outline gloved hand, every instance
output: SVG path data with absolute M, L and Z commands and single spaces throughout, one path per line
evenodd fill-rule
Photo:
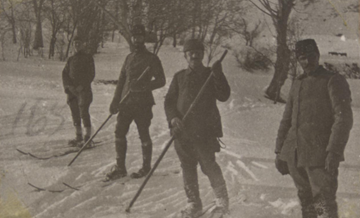
M 327 156 L 325 160 L 325 170 L 329 172 L 331 175 L 335 175 L 339 166 L 340 160 L 340 155 L 333 152 L 328 152 Z
M 219 60 L 215 62 L 212 66 L 212 68 L 211 68 L 213 73 L 215 77 L 219 77 L 222 73 L 223 72 L 222 69 L 222 65 L 220 61 Z
M 118 103 L 114 102 L 113 101 L 110 105 L 110 106 L 109 110 L 110 114 L 114 114 L 118 113 L 119 109 L 119 107 Z
M 75 91 L 78 93 L 80 93 L 83 89 L 84 88 L 80 85 L 76 87 Z
M 177 117 L 176 117 L 171 120 L 171 126 L 172 126 L 171 130 L 171 134 L 177 136 L 177 137 L 180 136 L 183 130 L 183 124 L 181 120 Z
M 289 174 L 289 170 L 288 167 L 287 162 L 280 159 L 280 154 L 277 154 L 275 160 L 275 164 L 276 168 L 282 175 L 286 175 Z

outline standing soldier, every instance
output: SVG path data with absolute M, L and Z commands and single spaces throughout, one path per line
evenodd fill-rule
M 80 36 L 75 36 L 73 42 L 75 50 L 75 55 L 69 58 L 64 69 L 62 73 L 63 84 L 65 91 L 67 95 L 67 102 L 70 108 L 76 135 L 75 139 L 69 141 L 68 145 L 81 147 L 83 143 L 82 126 L 82 121 L 85 128 L 85 133 L 84 142 L 90 139 L 91 133 L 91 121 L 89 112 L 89 108 L 93 98 L 92 93 L 91 84 L 95 76 L 95 69 L 93 57 L 85 52 L 85 44 L 83 40 Z
M 126 135 L 128 132 L 130 124 L 135 120 L 142 145 L 143 165 L 141 169 L 136 173 L 131 174 L 131 178 L 140 178 L 146 176 L 151 169 L 152 143 L 150 136 L 149 129 L 153 115 L 152 108 L 155 103 L 152 91 L 164 86 L 166 81 L 162 65 L 158 57 L 154 54 L 148 51 L 145 46 L 145 29 L 143 25 L 135 25 L 132 29 L 132 40 L 134 47 L 134 51 L 127 56 L 121 70 L 120 75 L 112 102 L 110 106 L 110 113 L 114 114 L 118 113 L 115 134 L 116 164 L 106 176 L 106 180 L 112 180 L 125 177 L 127 174 L 125 163 L 127 147 Z M 131 92 L 129 96 L 123 104 L 119 105 L 120 101 L 129 91 Z M 147 67 L 151 67 L 139 81 L 137 80 Z
M 337 182 L 339 162 L 344 160 L 344 150 L 349 137 L 353 122 L 351 103 L 351 95 L 347 81 L 344 77 L 336 73 L 332 73 L 319 66 L 319 51 L 315 41 L 312 39 L 297 41 L 295 50 L 297 59 L 305 73 L 297 77 L 293 83 L 278 132 L 275 151 L 276 155 L 275 165 L 278 170 L 281 174 L 290 174 L 298 190 L 298 195 L 302 209 L 302 214 L 303 218 L 315 218 L 319 215 L 325 218 L 338 218 L 336 195 L 338 184 L 338 180 Z
M 230 88 L 226 78 L 222 70 L 221 62 L 217 61 L 211 68 L 204 66 L 202 62 L 204 55 L 204 46 L 199 40 L 191 39 L 185 42 L 183 51 L 188 64 L 188 68 L 180 71 L 175 74 L 165 98 L 165 112 L 171 129 L 171 133 L 175 135 L 175 149 L 181 163 L 185 193 L 188 199 L 188 203 L 186 207 L 182 212 L 183 217 L 188 218 L 197 217 L 202 211 L 202 203 L 200 197 L 197 170 L 197 164 L 199 163 L 202 171 L 209 179 L 216 198 L 218 212 L 227 214 L 228 210 L 229 200 L 225 181 L 221 169 L 217 163 L 215 157 L 215 152 L 220 152 L 220 145 L 217 138 L 223 136 L 220 114 L 216 104 L 216 100 L 224 102 L 230 97 Z M 212 70 L 213 75 L 200 100 L 188 116 L 184 124 L 182 119 L 210 74 Z

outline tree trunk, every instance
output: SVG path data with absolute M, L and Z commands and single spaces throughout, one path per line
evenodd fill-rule
M 16 22 L 15 20 L 13 7 L 11 7 L 11 23 L 10 21 L 12 29 L 13 40 L 13 44 L 16 44 L 17 43 L 16 32 Z
M 284 103 L 285 101 L 280 96 L 280 92 L 281 88 L 285 81 L 289 70 L 290 58 L 290 51 L 287 44 L 287 35 L 288 19 L 292 9 L 294 0 L 284 1 L 280 0 L 278 1 L 279 7 L 278 12 L 279 16 L 277 18 L 273 18 L 273 21 L 276 28 L 277 34 L 276 41 L 277 39 L 277 58 L 275 64 L 275 70 L 274 75 L 266 91 L 266 95 L 275 102 L 280 102 Z
M 176 47 L 177 45 L 177 35 L 175 32 L 173 35 L 173 47 Z
M 49 48 L 49 54 L 48 58 L 51 59 L 53 56 L 54 58 L 55 52 L 55 46 L 57 38 L 56 39 L 56 34 L 53 33 L 50 43 Z
M 69 54 L 70 48 L 72 41 L 73 36 L 74 38 L 74 34 L 77 26 L 75 23 L 71 34 L 71 35 L 70 39 L 68 43 L 66 52 L 65 56 L 65 60 L 67 58 Z
M 44 0 L 40 0 L 38 4 L 37 0 L 33 0 L 33 4 L 36 18 L 36 27 L 34 39 L 33 49 L 37 50 L 37 49 L 45 47 L 43 45 L 42 28 L 41 15 L 42 7 Z

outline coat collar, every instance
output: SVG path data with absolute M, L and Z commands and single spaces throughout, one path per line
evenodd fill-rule
M 325 70 L 322 65 L 318 65 L 320 66 L 314 71 L 308 74 L 303 73 L 298 76 L 297 77 L 298 80 L 300 80 L 304 79 L 308 77 L 316 77 L 318 76 Z

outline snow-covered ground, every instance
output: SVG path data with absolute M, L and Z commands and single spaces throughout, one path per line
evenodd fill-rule
M 178 212 L 186 203 L 179 161 L 173 148 L 171 147 L 128 215 L 125 210 L 144 179 L 123 179 L 107 184 L 100 182 L 115 162 L 114 134 L 115 116 L 108 122 L 95 139 L 99 142 L 95 148 L 84 151 L 70 167 L 66 167 L 76 153 L 67 147 L 67 140 L 74 136 L 70 113 L 62 87 L 61 72 L 65 63 L 32 57 L 18 62 L 0 62 L 0 182 L 0 218 L 16 218 L 89 218 L 134 217 L 175 218 Z M 218 104 L 222 115 L 225 147 L 216 157 L 223 171 L 229 191 L 231 204 L 231 218 L 264 218 L 301 217 L 295 188 L 290 176 L 281 176 L 276 170 L 273 163 L 275 138 L 284 105 L 271 103 L 262 96 L 264 87 L 270 82 L 271 74 L 249 74 L 237 68 L 235 59 L 229 54 L 222 65 L 232 87 L 232 96 L 227 102 Z M 338 198 L 341 218 L 360 218 L 360 147 L 358 143 L 360 138 L 360 126 L 358 122 L 360 114 L 360 81 L 350 80 L 353 97 L 354 125 L 346 151 L 346 160 L 340 167 Z M 153 109 L 154 117 L 151 128 L 151 135 L 154 143 L 153 164 L 169 139 L 169 134 L 163 108 L 163 99 L 174 73 L 187 66 L 180 49 L 164 46 L 159 55 L 164 67 L 167 79 L 167 86 L 153 92 L 157 103 Z M 128 51 L 126 47 L 109 43 L 95 56 L 96 68 L 96 80 L 116 80 L 121 66 Z M 94 100 L 90 108 L 94 129 L 97 129 L 108 116 L 108 109 L 115 86 L 95 82 L 93 86 Z M 128 137 L 129 145 L 126 164 L 129 173 L 136 171 L 140 168 L 142 160 L 139 140 L 135 125 L 132 125 Z M 205 205 L 211 203 L 214 197 L 207 179 L 199 169 L 201 196 Z M 288 81 L 283 90 L 285 97 L 290 85 Z M 38 159 L 20 152 L 28 152 L 42 159 Z

